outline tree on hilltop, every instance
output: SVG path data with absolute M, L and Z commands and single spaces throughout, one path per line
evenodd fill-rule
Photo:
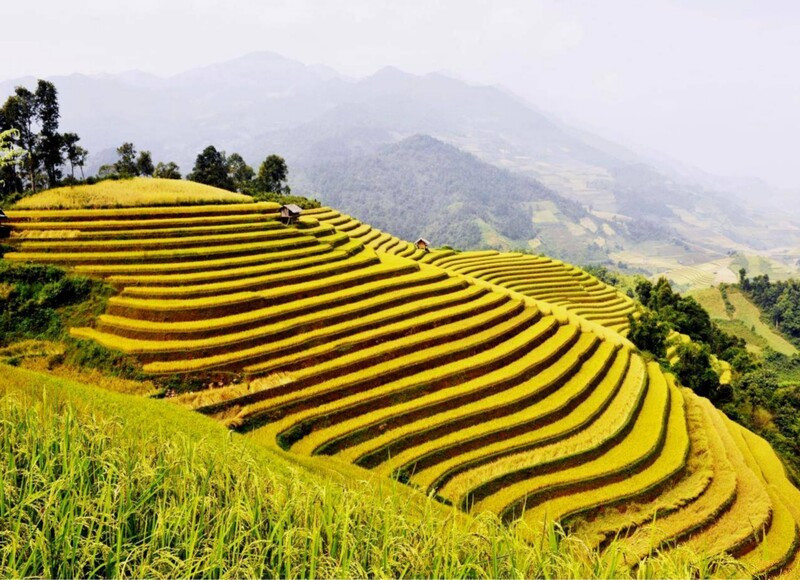
M 4 197 L 4 194 L 9 193 L 11 189 L 6 182 L 7 179 L 16 179 L 15 169 L 27 153 L 16 144 L 15 139 L 18 138 L 18 132 L 15 128 L 3 131 L 0 131 L 0 198 Z
M 252 188 L 252 184 L 255 173 L 252 167 L 247 164 L 239 153 L 233 153 L 227 157 L 228 173 L 234 184 L 238 192 L 247 192 Z
M 83 168 L 89 152 L 78 144 L 79 136 L 74 133 L 65 133 L 62 137 L 62 145 L 64 157 L 70 165 L 70 175 L 74 180 L 74 171 L 75 167 L 79 167 L 81 171 L 81 177 L 84 178 Z
M 5 102 L 2 109 L 3 129 L 13 129 L 17 131 L 17 143 L 26 153 L 24 164 L 29 186 L 34 193 L 36 192 L 36 174 L 39 164 L 36 147 L 37 143 L 37 133 L 34 125 L 37 115 L 36 95 L 25 87 L 17 86 L 13 94 Z
M 182 178 L 179 167 L 175 162 L 169 162 L 167 163 L 159 162 L 156 166 L 154 170 L 153 176 L 157 178 L 179 180 Z
M 138 175 L 138 168 L 136 162 L 136 149 L 133 143 L 127 142 L 121 145 L 116 151 L 119 156 L 118 161 L 113 164 L 113 173 L 122 178 L 130 178 Z
M 669 326 L 654 312 L 650 310 L 645 310 L 638 319 L 629 314 L 629 320 L 630 328 L 628 338 L 640 349 L 650 352 L 657 358 L 662 358 L 666 356 L 666 345 L 669 332 Z
M 12 190 L 20 194 L 26 187 L 35 193 L 46 180 L 46 186 L 55 187 L 62 177 L 62 168 L 65 162 L 66 148 L 63 135 L 59 131 L 60 114 L 57 89 L 53 83 L 39 79 L 34 92 L 23 86 L 16 87 L 13 94 L 7 98 L 0 111 L 0 132 L 15 129 L 15 143 L 26 153 L 21 171 L 17 173 L 17 166 L 7 167 L 4 171 L 4 192 L 9 194 Z M 83 150 L 84 159 L 87 153 Z M 78 136 L 71 134 L 76 140 Z
M 287 183 L 288 177 L 288 169 L 285 160 L 277 155 L 270 155 L 262 163 L 257 174 L 253 170 L 238 153 L 233 153 L 228 157 L 224 151 L 218 151 L 215 147 L 210 145 L 203 150 L 197 157 L 193 171 L 188 175 L 187 179 L 228 190 L 256 195 L 269 193 L 290 194 L 290 189 Z
M 270 193 L 289 194 L 291 191 L 288 185 L 288 168 L 284 158 L 277 155 L 273 154 L 268 156 L 260 166 L 255 182 L 256 189 L 260 192 Z
M 230 191 L 236 191 L 236 186 L 229 174 L 229 170 L 227 160 L 224 152 L 219 151 L 212 145 L 208 145 L 197 157 L 193 170 L 187 177 L 187 179 L 193 181 L 216 187 Z
M 36 144 L 37 150 L 47 175 L 49 188 L 55 187 L 61 177 L 61 167 L 64 163 L 63 152 L 63 137 L 58 131 L 60 114 L 57 90 L 53 83 L 39 79 L 35 93 L 36 113 L 41 127 Z
M 151 152 L 144 150 L 137 153 L 134 143 L 126 142 L 116 149 L 119 159 L 113 165 L 105 165 L 100 168 L 98 175 L 101 177 L 109 177 L 130 178 L 140 176 L 153 177 L 157 169 L 154 165 Z M 162 163 L 158 164 L 162 173 L 167 171 L 172 175 L 177 174 L 177 177 L 168 177 L 175 179 L 180 179 L 180 174 L 178 170 L 178 166 L 172 162 L 167 166 Z
M 136 162 L 137 174 L 143 176 L 151 177 L 154 173 L 154 167 L 151 152 L 149 151 L 141 151 L 138 156 Z
M 682 385 L 690 388 L 699 395 L 710 399 L 716 403 L 722 403 L 729 394 L 727 388 L 720 384 L 718 375 L 712 369 L 708 345 L 691 342 L 684 344 L 680 344 L 675 351 L 679 361 L 672 366 Z

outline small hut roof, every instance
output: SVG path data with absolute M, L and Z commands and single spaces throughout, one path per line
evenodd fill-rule
M 302 212 L 302 210 L 298 205 L 294 204 L 287 204 L 281 207 L 284 208 L 289 211 L 289 212 L 294 214 L 298 214 Z
M 426 245 L 430 245 L 430 242 L 427 240 L 423 238 L 419 238 L 416 242 L 416 244 L 423 243 Z

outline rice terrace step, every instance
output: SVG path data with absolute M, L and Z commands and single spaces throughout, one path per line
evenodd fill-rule
M 72 328 L 73 336 L 137 357 L 145 373 L 162 376 L 224 371 L 249 380 L 280 377 L 266 389 L 246 390 L 234 382 L 215 389 L 213 401 L 197 403 L 191 394 L 175 398 L 253 439 L 312 460 L 320 457 L 370 470 L 468 513 L 493 512 L 505 522 L 521 520 L 526 538 L 549 522 L 558 521 L 598 550 L 614 537 L 629 549 L 625 565 L 633 568 L 655 548 L 668 552 L 686 546 L 711 554 L 728 553 L 761 575 L 797 572 L 800 495 L 767 442 L 732 422 L 647 359 L 624 337 L 638 308 L 630 298 L 576 267 L 542 256 L 492 251 L 460 252 L 419 247 L 329 208 L 308 209 L 296 223 L 280 222 L 277 203 L 234 203 L 219 205 L 102 209 L 8 211 L 12 250 L 4 256 L 11 262 L 60 264 L 110 283 L 117 291 L 92 327 Z

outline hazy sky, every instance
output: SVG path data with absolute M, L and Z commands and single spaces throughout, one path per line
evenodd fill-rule
M 800 189 L 800 3 L 795 0 L 556 0 L 422 0 L 389 1 L 379 0 L 138 0 L 129 3 L 106 0 L 2 0 L 0 31 L 0 79 L 29 75 L 111 72 L 135 69 L 166 75 L 259 50 L 271 50 L 307 63 L 324 63 L 348 75 L 363 76 L 389 64 L 417 73 L 443 71 L 476 83 L 498 83 L 569 122 L 627 144 L 645 146 L 719 175 L 754 175 L 776 184 Z

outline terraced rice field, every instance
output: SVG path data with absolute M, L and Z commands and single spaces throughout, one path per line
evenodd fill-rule
M 195 205 L 229 203 L 250 203 L 254 201 L 250 196 L 220 189 L 192 181 L 154 178 L 138 178 L 102 181 L 93 185 L 80 185 L 60 187 L 46 190 L 24 198 L 14 206 L 18 209 L 69 209 L 135 207 L 146 206 Z
M 428 252 L 415 248 L 412 243 L 403 241 L 361 224 L 356 220 L 327 207 L 308 211 L 310 215 L 343 231 L 378 251 L 409 258 L 437 266 L 454 273 L 486 281 L 529 297 L 563 307 L 567 310 L 620 333 L 625 333 L 628 328 L 628 316 L 636 312 L 634 301 L 581 270 L 557 260 L 524 254 L 492 251 L 457 252 L 450 250 L 436 250 Z
M 394 478 L 468 512 L 494 511 L 507 521 L 522 519 L 521 533 L 534 535 L 546 520 L 559 520 L 598 547 L 618 534 L 630 548 L 627 564 L 633 567 L 653 550 L 686 545 L 711 553 L 727 552 L 741 559 L 756 573 L 798 572 L 798 494 L 768 444 L 727 420 L 706 401 L 679 386 L 654 363 L 647 363 L 622 335 L 634 306 L 630 300 L 572 266 L 542 257 L 492 252 L 424 251 L 327 208 L 311 211 L 293 226 L 279 223 L 275 203 L 161 208 L 9 212 L 15 248 L 5 259 L 62 264 L 108 281 L 119 290 L 93 328 L 72 329 L 73 334 L 139 357 L 145 371 L 155 374 L 241 374 L 264 381 L 218 388 L 211 399 L 177 398 L 262 442 L 300 454 L 333 458 Z

